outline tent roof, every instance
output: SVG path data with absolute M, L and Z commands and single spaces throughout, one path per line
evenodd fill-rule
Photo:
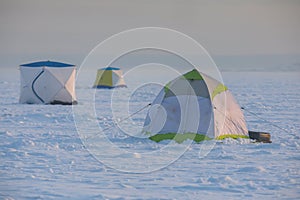
M 203 80 L 203 78 L 200 74 L 198 70 L 194 69 L 188 72 L 183 75 L 182 75 L 185 79 L 190 80 Z
M 76 65 L 74 65 L 65 63 L 57 62 L 49 61 L 50 60 L 46 61 L 42 61 L 36 62 L 25 64 L 20 65 L 20 66 L 29 67 L 41 67 L 45 66 L 50 67 L 72 67 Z
M 120 70 L 120 68 L 114 67 L 108 67 L 104 68 L 101 68 L 101 70 Z

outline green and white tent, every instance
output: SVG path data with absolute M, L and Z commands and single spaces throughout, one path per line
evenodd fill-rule
M 124 80 L 122 71 L 120 68 L 110 67 L 105 67 L 107 68 L 102 68 L 98 70 L 96 80 L 95 80 L 93 88 L 101 88 L 110 89 L 123 87 L 127 87 Z
M 144 124 L 143 133 L 148 134 L 150 139 L 159 142 L 163 140 L 168 140 L 172 139 L 180 143 L 186 139 L 190 139 L 199 142 L 208 139 L 222 139 L 227 137 L 236 138 L 248 138 L 248 132 L 243 113 L 240 107 L 227 87 L 218 81 L 194 69 L 193 70 L 173 80 L 165 85 L 151 105 Z

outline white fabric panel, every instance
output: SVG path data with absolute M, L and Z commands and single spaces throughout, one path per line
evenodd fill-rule
M 65 84 L 71 75 L 75 68 L 73 67 L 58 68 L 50 67 L 46 67 L 47 71 L 49 71 L 53 76 L 54 77 L 62 84 L 60 85 L 65 85 Z
M 66 102 L 70 102 L 74 101 L 72 99 L 72 97 L 68 90 L 65 89 L 67 88 L 61 88 L 55 95 L 51 100 L 51 102 L 56 101 Z
M 163 106 L 159 104 L 153 104 L 155 105 L 151 106 L 148 112 L 147 119 L 147 123 L 145 123 L 143 130 L 144 132 L 149 133 L 158 133 L 162 130 L 167 119 L 167 112 Z
M 52 102 L 55 95 L 63 88 L 63 84 L 51 73 L 53 72 L 49 72 L 48 68 L 46 68 L 45 67 L 44 72 L 36 81 L 33 86 L 35 91 L 39 97 L 43 99 L 46 104 L 50 103 Z
M 212 97 L 213 92 L 216 87 L 220 84 L 220 82 L 208 76 L 201 73 L 200 73 L 204 80 L 207 86 L 208 90 L 210 94 L 210 97 Z
M 126 85 L 124 80 L 122 70 L 113 70 L 112 76 L 113 84 L 114 86 L 125 85 Z
M 120 78 L 117 72 L 118 71 L 112 71 L 112 86 L 117 86 Z
M 159 92 L 159 93 L 155 99 L 152 103 L 151 107 L 150 107 L 147 115 L 145 120 L 143 132 L 149 132 L 153 134 L 160 133 L 160 132 L 163 128 L 167 118 L 167 113 L 166 109 L 162 106 L 161 105 L 164 99 L 166 94 L 164 88 Z M 161 114 L 157 111 L 158 105 L 165 111 L 166 115 L 162 116 L 157 116 Z M 175 129 L 177 130 L 178 128 L 177 124 L 174 125 L 177 125 L 172 129 L 176 130 Z
M 248 135 L 248 132 L 246 124 L 243 113 L 241 110 L 239 105 L 229 90 L 227 90 L 215 96 L 213 100 L 213 105 L 217 108 L 214 111 L 214 118 L 215 126 L 214 124 L 215 132 L 215 137 L 222 135 L 234 134 L 241 135 Z M 209 90 L 211 96 L 214 90 L 220 83 L 220 82 L 206 75 L 201 74 L 205 81 Z
M 52 101 L 70 102 L 72 102 L 76 100 L 75 89 L 75 84 L 74 86 L 75 78 L 75 68 L 73 68 L 72 72 L 69 76 L 68 80 L 66 80 L 64 85 L 53 98 Z
M 74 67 L 68 67 L 64 68 L 47 68 L 51 74 L 58 80 L 61 85 L 60 89 L 52 96 L 52 98 L 49 103 L 53 102 L 54 101 L 68 102 L 70 103 L 76 100 L 75 89 L 75 82 L 76 68 Z
M 178 132 L 181 133 L 189 133 L 187 132 L 195 133 L 197 132 L 199 125 L 200 119 L 199 104 L 198 106 L 197 96 L 191 95 L 184 95 L 182 96 L 177 96 L 177 100 L 179 101 L 181 113 L 181 119 L 179 128 Z M 169 99 L 165 99 L 166 101 Z M 178 116 L 173 116 L 176 117 Z
M 71 100 L 74 101 L 76 101 L 75 85 L 76 70 L 75 67 L 72 71 L 72 72 L 69 78 L 65 84 L 65 87 L 68 92 L 71 96 Z M 69 102 L 68 100 L 67 102 Z
M 149 110 L 145 123 L 144 131 L 149 132 L 153 134 L 162 133 L 200 133 L 205 134 L 213 131 L 210 126 L 213 122 L 211 106 L 209 99 L 197 96 L 189 95 L 182 95 L 178 96 L 165 97 L 161 103 L 154 101 L 153 106 Z M 162 93 L 157 97 L 161 99 Z M 160 114 L 166 111 L 166 115 Z M 158 131 L 157 127 L 161 127 Z
M 210 99 L 201 97 L 198 97 L 199 111 L 200 114 L 199 127 L 197 131 L 197 133 L 200 133 L 205 134 L 210 137 L 213 138 L 214 136 L 214 120 L 213 116 L 212 107 Z
M 41 67 L 34 67 L 36 68 L 28 67 L 20 67 L 20 75 L 21 79 L 20 90 L 20 97 L 19 102 L 22 103 L 34 103 L 39 104 L 37 103 L 42 103 L 34 94 L 31 87 L 32 87 L 32 83 L 37 75 L 42 72 L 43 68 Z
M 233 134 L 242 135 L 248 135 L 248 131 L 244 117 L 243 113 L 240 108 L 240 107 L 229 90 L 226 91 L 221 93 L 215 97 L 213 101 L 213 105 L 215 106 L 214 113 L 216 136 L 217 137 L 221 135 Z
M 122 75 L 121 78 L 119 80 L 118 85 L 126 85 L 125 81 Z

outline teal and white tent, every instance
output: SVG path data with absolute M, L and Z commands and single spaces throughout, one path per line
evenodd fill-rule
M 168 140 L 172 139 L 178 142 L 181 142 L 187 139 L 191 139 L 197 142 L 207 139 L 222 139 L 227 137 L 236 138 L 248 138 L 248 132 L 243 113 L 240 107 L 227 87 L 218 81 L 194 69 L 191 71 L 173 80 L 164 86 L 151 105 L 144 124 L 143 133 L 149 135 L 149 138 L 157 142 L 164 140 Z

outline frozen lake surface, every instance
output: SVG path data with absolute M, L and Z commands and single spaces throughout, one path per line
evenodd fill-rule
M 233 93 L 240 105 L 288 131 L 283 131 L 256 117 L 245 112 L 247 122 L 249 130 L 271 132 L 272 144 L 251 143 L 247 140 L 232 140 L 216 141 L 210 152 L 205 156 L 199 157 L 201 148 L 208 143 L 194 144 L 173 144 L 173 150 L 181 149 L 185 145 L 189 147 L 178 159 L 155 170 L 150 170 L 146 173 L 132 170 L 132 162 L 130 171 L 124 166 L 120 171 L 118 164 L 123 163 L 117 156 L 105 158 L 107 162 L 101 162 L 87 147 L 92 143 L 82 140 L 82 136 L 77 132 L 74 120 L 72 106 L 48 105 L 26 105 L 18 104 L 19 92 L 19 82 L 14 80 L 0 80 L 0 199 L 7 199 L 300 199 L 300 193 L 300 115 L 300 89 L 300 72 L 224 72 L 223 76 L 225 83 Z M 133 131 L 131 136 L 115 128 L 111 128 L 113 119 L 120 122 L 128 113 L 123 114 L 122 109 L 115 109 L 112 115 L 109 97 L 112 91 L 102 91 L 95 92 L 95 106 L 98 121 L 110 142 L 122 149 L 128 150 L 128 163 L 131 156 L 143 162 L 145 152 L 158 150 L 164 147 L 166 143 L 158 144 L 144 138 L 134 137 L 136 129 L 142 126 L 147 110 L 141 112 L 133 117 L 133 123 L 124 122 L 120 127 L 128 132 Z M 149 86 L 136 90 L 130 99 L 129 114 L 143 107 L 153 99 L 158 91 L 158 87 Z M 77 91 L 92 90 L 85 86 L 78 85 Z M 123 102 L 120 94 L 115 102 L 116 107 Z M 104 146 L 97 146 L 99 153 L 107 151 Z M 153 162 L 160 155 L 153 153 Z M 86 105 L 83 100 L 78 107 Z M 92 145 L 98 145 L 95 138 Z M 125 93 L 129 89 L 119 90 Z M 89 116 L 82 116 L 88 120 Z

